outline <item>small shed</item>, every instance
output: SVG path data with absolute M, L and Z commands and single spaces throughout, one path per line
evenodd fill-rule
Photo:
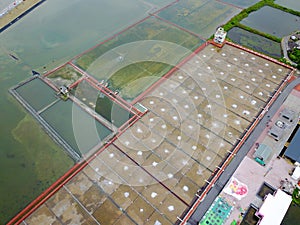
M 64 95 L 67 95 L 69 92 L 68 88 L 64 85 L 60 87 L 60 93 Z
M 255 152 L 253 156 L 254 158 L 258 158 L 264 161 L 265 163 L 267 159 L 268 159 L 272 152 L 272 150 L 269 146 L 264 144 L 260 144 L 256 151 Z
M 223 44 L 225 40 L 227 33 L 223 28 L 224 27 L 219 27 L 215 33 L 214 36 L 214 42 L 218 44 Z

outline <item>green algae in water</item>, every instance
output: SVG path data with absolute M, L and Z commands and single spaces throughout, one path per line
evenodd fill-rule
M 299 23 L 300 25 L 300 17 L 280 10 L 269 6 L 264 6 L 258 10 L 249 14 L 246 18 L 241 21 L 241 25 L 242 24 L 265 33 L 281 38 L 300 28 Z
M 261 36 L 237 27 L 235 27 L 228 31 L 228 38 L 229 38 L 234 42 L 238 44 L 254 50 L 265 54 L 275 58 L 279 58 L 282 56 L 280 43 L 271 40 Z
M 96 120 L 86 112 L 70 100 L 64 101 L 62 100 L 52 106 L 45 111 L 40 114 L 47 122 L 76 152 L 80 155 L 87 153 L 95 146 L 108 136 L 112 131 Z
M 9 149 L 1 159 L 2 164 L 1 167 L 6 167 L 5 170 L 1 170 L 0 175 L 0 192 L 1 196 L 0 211 L 0 224 L 4 224 L 19 211 L 23 209 L 27 204 L 35 198 L 74 165 L 74 161 L 67 156 L 62 149 L 53 142 L 30 115 L 26 115 L 11 132 L 11 136 L 15 139 L 17 143 L 10 143 L 14 148 Z M 4 183 L 8 183 L 10 185 L 4 185 Z M 18 150 L 22 148 L 22 152 Z
M 21 97 L 27 102 L 37 111 L 42 109 L 48 105 L 53 102 L 58 98 L 54 90 L 41 80 L 37 78 L 33 80 L 32 80 L 17 88 L 16 90 Z
M 106 96 L 102 94 L 101 93 L 97 99 L 95 111 L 101 115 L 106 119 L 116 126 L 119 127 L 121 126 L 133 116 L 133 114 L 128 111 L 116 103 L 115 103 L 110 99 Z

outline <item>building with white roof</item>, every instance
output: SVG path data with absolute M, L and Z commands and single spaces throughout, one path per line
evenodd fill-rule
M 227 33 L 222 27 L 219 27 L 215 33 L 214 36 L 214 42 L 218 44 L 223 44 L 225 40 Z
M 255 214 L 260 218 L 261 218 L 258 224 L 261 225 L 280 225 L 291 203 L 292 199 L 292 197 L 281 190 L 279 188 L 275 193 L 274 195 L 270 194 L 268 194 L 259 210 Z

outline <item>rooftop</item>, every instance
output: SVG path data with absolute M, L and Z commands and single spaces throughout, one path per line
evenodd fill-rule
M 259 225 L 271 225 L 269 224 L 276 225 L 280 225 L 292 201 L 292 197 L 279 189 L 278 189 L 275 194 L 275 195 L 268 194 L 263 204 L 260 208 L 257 214 L 263 218 L 259 221 Z
M 300 147 L 299 149 L 300 143 L 300 129 L 298 129 L 298 130 L 289 146 L 288 147 L 285 153 L 285 157 L 286 156 L 295 161 L 300 162 Z
M 256 141 L 251 148 L 247 155 L 243 160 L 235 171 L 233 176 L 248 187 L 248 192 L 245 197 L 240 200 L 230 195 L 226 194 L 226 189 L 223 189 L 220 195 L 222 197 L 234 207 L 234 208 L 229 218 L 225 224 L 228 225 L 234 220 L 242 220 L 241 212 L 246 212 L 251 204 L 258 208 L 260 208 L 263 202 L 261 197 L 257 196 L 262 184 L 266 183 L 276 189 L 283 189 L 282 181 L 285 181 L 293 187 L 296 181 L 292 179 L 292 178 L 289 174 L 295 166 L 288 160 L 281 157 L 277 158 L 293 130 L 294 127 L 287 128 L 281 141 L 276 141 L 267 135 L 267 131 L 271 128 L 266 126 Z M 271 124 L 274 124 L 280 116 L 280 113 L 284 108 L 289 107 L 296 112 L 300 112 L 300 92 L 294 89 L 284 102 L 283 104 L 271 119 Z M 259 164 L 252 158 L 257 148 L 257 144 L 267 146 L 271 149 L 271 153 L 264 167 Z M 229 181 L 226 186 L 227 187 L 229 185 Z M 285 191 L 289 191 L 286 187 Z

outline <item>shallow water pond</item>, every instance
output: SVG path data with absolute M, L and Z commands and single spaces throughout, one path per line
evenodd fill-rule
M 267 33 L 280 38 L 287 35 L 296 30 L 300 30 L 300 17 L 296 16 L 274 8 L 267 6 L 265 6 L 260 9 L 259 10 L 252 13 L 247 17 L 241 21 L 242 24 L 265 33 Z
M 229 38 L 234 42 L 238 44 L 254 50 L 265 54 L 275 58 L 279 58 L 282 56 L 281 51 L 281 47 L 280 43 L 271 40 L 256 34 L 252 33 L 240 28 L 236 27 L 235 27 L 228 31 L 228 38 Z

